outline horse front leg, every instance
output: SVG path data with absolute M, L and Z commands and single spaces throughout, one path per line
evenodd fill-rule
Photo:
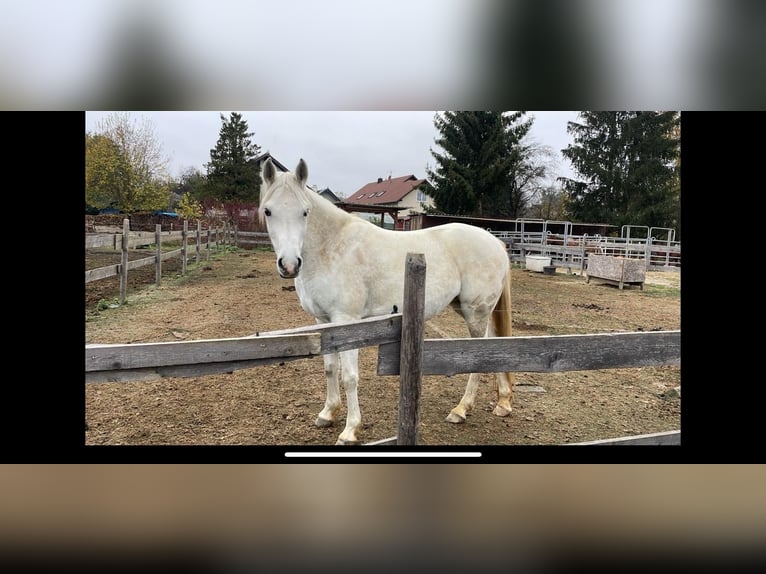
M 335 445 L 359 444 L 356 433 L 361 424 L 361 416 L 359 407 L 357 390 L 359 377 L 358 372 L 358 349 L 340 352 L 341 372 L 341 376 L 346 394 L 348 412 L 346 426 L 342 433 L 341 433 Z
M 324 407 L 316 419 L 315 425 L 320 428 L 324 428 L 332 426 L 335 422 L 336 417 L 341 405 L 339 390 L 339 360 L 338 353 L 323 354 L 325 377 L 326 375 L 327 389 L 326 398 Z

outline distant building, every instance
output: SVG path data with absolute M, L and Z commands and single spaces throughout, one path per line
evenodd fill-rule
M 268 151 L 250 160 L 250 162 L 257 164 L 261 168 L 266 159 L 271 158 L 272 162 L 276 169 L 282 172 L 286 172 L 289 171 L 288 168 L 271 155 Z
M 315 191 L 321 196 L 335 204 L 341 202 L 341 199 L 336 196 L 328 187 L 324 189 Z
M 403 219 L 412 214 L 423 213 L 427 207 L 433 207 L 434 203 L 432 198 L 427 191 L 430 186 L 426 179 L 418 179 L 412 174 L 394 178 L 389 177 L 385 179 L 380 178 L 375 182 L 368 183 L 354 193 L 350 194 L 346 200 L 346 204 L 356 204 L 368 206 L 394 207 L 398 209 L 397 219 Z

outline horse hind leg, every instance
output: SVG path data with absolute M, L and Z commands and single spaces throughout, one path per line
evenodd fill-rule
M 459 403 L 450 412 L 445 420 L 448 422 L 458 424 L 465 422 L 467 413 L 473 408 L 480 378 L 480 373 L 470 373 L 464 394 Z M 468 327 L 470 336 L 474 338 L 487 336 L 489 325 L 489 312 L 480 312 L 470 311 L 463 307 L 458 308 L 456 305 L 455 308 L 464 318 Z
M 495 316 L 491 322 L 489 313 L 485 313 L 483 308 L 479 313 L 465 310 L 465 308 L 456 308 L 466 321 L 469 330 L 470 336 L 474 338 L 500 335 L 507 337 L 507 333 L 497 333 L 497 330 L 510 330 L 510 325 L 503 327 L 499 324 L 495 325 Z M 470 373 L 465 392 L 459 404 L 453 408 L 445 420 L 451 423 L 464 423 L 467 413 L 473 408 L 480 378 L 479 373 Z M 492 414 L 501 417 L 509 416 L 511 412 L 512 394 L 514 379 L 514 374 L 502 372 L 496 374 L 496 380 L 497 402 Z

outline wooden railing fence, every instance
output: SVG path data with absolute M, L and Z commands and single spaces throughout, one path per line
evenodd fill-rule
M 161 283 L 162 271 L 162 262 L 174 258 L 180 258 L 182 266 L 182 274 L 187 274 L 187 263 L 191 256 L 190 245 L 194 250 L 194 263 L 200 263 L 204 252 L 205 259 L 209 261 L 211 249 L 216 251 L 224 244 L 234 243 L 234 232 L 230 226 L 224 225 L 223 229 L 215 228 L 203 229 L 198 221 L 195 233 L 190 235 L 187 221 L 183 222 L 183 230 L 177 231 L 163 232 L 157 223 L 155 232 L 130 232 L 128 219 L 123 219 L 123 232 L 119 234 L 106 234 L 86 235 L 85 245 L 86 249 L 106 247 L 121 251 L 121 262 L 119 263 L 85 271 L 85 283 L 116 276 L 120 277 L 120 288 L 119 301 L 122 305 L 126 298 L 128 271 L 155 264 L 155 283 L 159 287 Z M 129 249 L 155 244 L 155 255 L 132 261 L 128 260 Z M 162 244 L 180 241 L 182 247 L 170 251 L 162 252 Z
M 305 326 L 301 328 L 260 333 L 238 338 L 134 344 L 86 344 L 85 349 L 85 383 L 149 380 L 164 377 L 193 377 L 306 358 L 360 347 L 379 346 L 377 375 L 399 375 L 401 380 L 398 436 L 369 443 L 376 445 L 417 445 L 417 436 L 421 375 L 479 372 L 550 372 L 673 365 L 680 365 L 681 331 L 628 332 L 620 333 L 546 336 L 500 337 L 475 339 L 423 339 L 423 309 L 425 262 L 421 254 L 408 254 L 405 284 L 405 296 L 402 312 L 358 321 Z M 662 433 L 596 441 L 591 444 L 680 444 L 680 429 Z

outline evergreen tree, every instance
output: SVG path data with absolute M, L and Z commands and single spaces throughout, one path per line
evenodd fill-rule
M 570 219 L 577 221 L 618 225 L 645 225 L 651 227 L 674 227 L 680 218 L 680 201 L 677 182 L 677 161 L 680 151 L 680 140 L 678 133 L 679 114 L 675 112 L 580 112 L 581 122 L 569 122 L 568 132 L 573 135 L 575 143 L 561 151 L 570 160 L 581 179 L 560 178 L 569 200 L 568 205 Z
M 515 216 L 521 202 L 515 183 L 526 157 L 520 143 L 531 127 L 532 119 L 522 121 L 525 112 L 510 113 L 487 111 L 447 111 L 434 116 L 434 124 L 441 135 L 434 141 L 445 153 L 439 153 L 431 149 L 431 153 L 436 161 L 435 169 L 427 168 L 436 209 L 443 212 L 458 215 L 493 216 Z
M 222 201 L 257 201 L 261 183 L 260 168 L 253 160 L 259 153 L 261 147 L 252 143 L 251 138 L 254 134 L 248 131 L 248 123 L 242 119 L 241 113 L 232 112 L 228 120 L 221 114 L 222 125 L 215 148 L 210 150 L 211 161 L 206 164 L 207 174 L 207 182 L 209 186 L 208 195 Z

